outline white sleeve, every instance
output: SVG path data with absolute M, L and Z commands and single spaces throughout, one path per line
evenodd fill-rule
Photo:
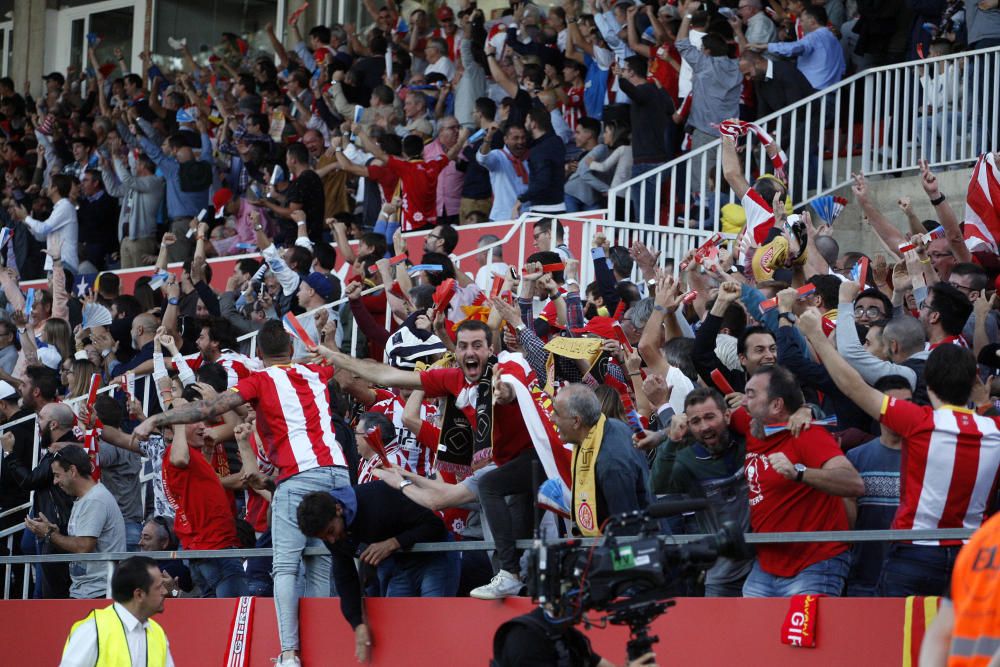
M 192 370 L 183 356 L 178 355 L 172 358 L 172 360 L 178 372 L 178 377 L 184 387 L 186 387 L 197 382 L 195 374 Z
M 92 616 L 79 626 L 72 632 L 63 651 L 60 667 L 95 667 L 98 657 L 98 652 L 96 622 Z
M 677 367 L 671 366 L 668 371 L 666 377 L 667 385 L 672 388 L 669 400 L 669 404 L 673 409 L 675 414 L 683 414 L 686 396 L 694 389 L 694 385 L 690 379 Z

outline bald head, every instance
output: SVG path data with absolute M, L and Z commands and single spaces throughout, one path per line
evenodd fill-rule
M 72 410 L 68 405 L 61 403 L 49 403 L 42 408 L 39 412 L 39 419 L 42 421 L 52 421 L 56 423 L 55 431 L 60 431 L 65 432 L 72 428 L 75 422 L 75 416 Z
M 137 350 L 153 340 L 157 329 L 159 325 L 159 319 L 148 313 L 141 313 L 134 318 L 132 323 L 131 332 L 134 346 Z

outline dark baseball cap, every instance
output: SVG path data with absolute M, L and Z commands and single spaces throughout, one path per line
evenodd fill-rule
M 65 79 L 64 75 L 57 71 L 55 71 L 48 74 L 43 77 L 44 80 L 54 80 L 58 82 L 61 87 L 65 84 Z

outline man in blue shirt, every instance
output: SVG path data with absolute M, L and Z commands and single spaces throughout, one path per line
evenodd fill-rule
M 201 151 L 197 158 L 180 133 L 171 134 L 159 147 L 150 137 L 155 136 L 155 130 L 144 120 L 138 119 L 137 124 L 144 134 L 139 140 L 143 150 L 156 164 L 166 183 L 167 215 L 170 221 L 170 231 L 175 234 L 177 241 L 168 247 L 169 262 L 189 260 L 193 246 L 187 235 L 191 219 L 209 206 L 210 177 L 204 187 L 194 190 L 189 182 L 182 183 L 181 173 L 187 163 L 197 161 L 209 163 L 209 176 L 213 157 L 211 141 L 207 131 L 207 121 L 200 116 L 197 121 L 201 136 Z
M 802 39 L 792 42 L 774 42 L 767 44 L 758 43 L 749 45 L 750 50 L 761 51 L 786 57 L 797 57 L 797 66 L 815 90 L 822 90 L 840 81 L 844 74 L 846 67 L 842 48 L 838 40 L 827 27 L 828 18 L 825 10 L 821 6 L 807 5 L 800 15 L 800 25 L 804 33 Z
M 497 128 L 496 124 L 491 125 L 479 150 L 476 154 L 476 161 L 488 171 L 493 194 L 493 204 L 490 214 L 490 220 L 505 220 L 515 217 L 514 209 L 518 202 L 518 198 L 527 191 L 529 180 L 529 168 L 527 158 L 527 133 L 523 126 L 511 123 L 506 126 L 503 148 L 490 150 Z

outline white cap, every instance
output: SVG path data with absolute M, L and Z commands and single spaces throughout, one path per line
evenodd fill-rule
M 12 385 L 5 381 L 0 380 L 0 400 L 7 400 L 18 395 L 18 392 Z

